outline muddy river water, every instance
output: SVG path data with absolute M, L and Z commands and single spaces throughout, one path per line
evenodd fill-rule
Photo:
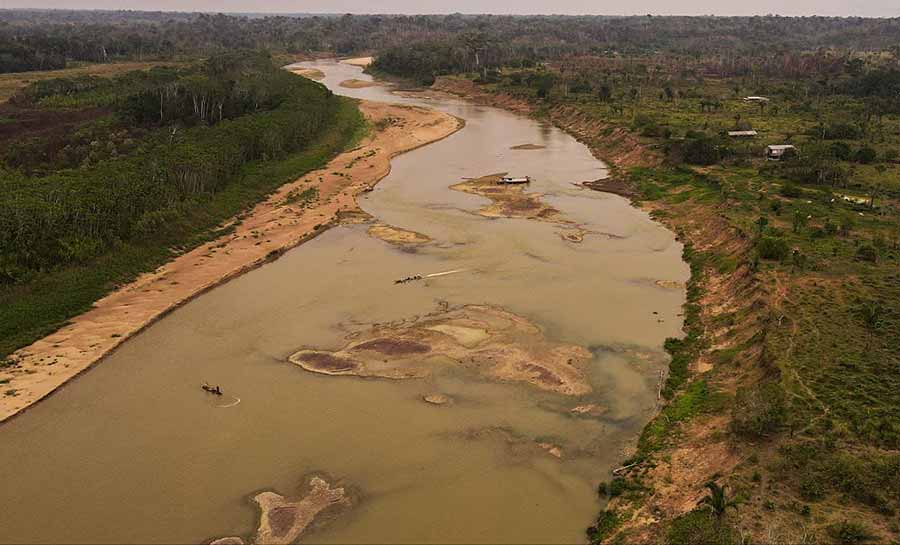
M 664 338 L 680 335 L 683 291 L 664 281 L 685 282 L 689 273 L 672 234 L 617 196 L 579 189 L 571 183 L 603 177 L 605 167 L 582 145 L 555 128 L 496 109 L 451 100 L 398 98 L 383 87 L 343 88 L 338 83 L 351 78 L 369 80 L 357 67 L 325 61 L 311 65 L 325 72 L 324 83 L 338 93 L 374 100 L 423 104 L 466 119 L 466 127 L 448 138 L 394 159 L 392 173 L 361 200 L 361 207 L 384 223 L 428 235 L 433 243 L 403 249 L 367 235 L 365 224 L 337 227 L 267 265 L 197 298 L 122 346 L 115 354 L 43 402 L 0 427 L 0 542 L 203 542 L 221 536 L 252 536 L 259 514 L 248 498 L 264 489 L 292 496 L 305 476 L 316 471 L 354 491 L 354 507 L 321 519 L 302 536 L 303 542 L 579 542 L 600 505 L 594 491 L 654 409 L 660 370 L 665 369 Z M 488 304 L 538 325 L 546 339 L 590 350 L 585 372 L 591 393 L 571 397 L 522 383 L 493 380 L 462 367 L 442 366 L 426 378 L 400 380 L 319 375 L 287 361 L 300 348 L 340 350 L 348 334 L 381 323 L 420 316 L 445 307 Z M 529 189 L 587 233 L 580 243 L 562 239 L 560 224 L 529 219 L 485 218 L 476 213 L 488 199 L 449 189 L 461 179 L 500 172 L 532 176 Z M 464 271 L 397 286 L 394 279 L 458 269 Z M 225 400 L 199 391 L 203 380 L 222 385 Z M 442 393 L 454 401 L 440 406 L 423 402 L 424 394 Z M 511 150 L 523 143 L 544 148 Z M 570 409 L 592 405 L 584 415 Z

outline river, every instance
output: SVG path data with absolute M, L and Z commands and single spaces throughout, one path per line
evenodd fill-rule
M 603 177 L 606 168 L 584 146 L 556 128 L 500 110 L 451 99 L 399 98 L 381 86 L 350 89 L 338 85 L 349 78 L 370 80 L 358 67 L 325 61 L 304 64 L 325 71 L 324 83 L 338 93 L 360 98 L 429 106 L 465 119 L 465 128 L 446 139 L 394 159 L 391 174 L 360 200 L 361 207 L 382 222 L 430 236 L 433 242 L 410 250 L 368 236 L 365 225 L 338 226 L 270 263 L 193 300 L 123 345 L 111 357 L 0 429 L 0 542 L 198 543 L 226 535 L 252 535 L 258 512 L 248 498 L 264 489 L 292 496 L 305 475 L 319 471 L 352 488 L 359 499 L 352 508 L 313 527 L 302 538 L 309 543 L 384 542 L 579 542 L 601 506 L 595 491 L 655 409 L 659 372 L 666 367 L 663 339 L 681 334 L 683 293 L 665 282 L 686 282 L 689 272 L 673 234 L 618 196 L 580 189 L 572 183 Z M 348 333 L 381 323 L 428 314 L 443 305 L 489 304 L 536 323 L 549 340 L 583 346 L 592 352 L 586 373 L 593 392 L 575 397 L 544 391 L 527 384 L 497 381 L 451 366 L 421 380 L 391 380 L 317 375 L 287 362 L 299 348 L 339 349 Z M 486 218 L 476 213 L 488 200 L 448 188 L 462 179 L 499 172 L 528 175 L 535 179 L 529 188 L 588 233 L 580 244 L 562 239 L 558 224 L 527 219 Z M 206 379 L 242 401 L 229 409 L 197 388 Z M 398 286 L 394 278 L 459 269 L 464 271 Z M 432 391 L 451 396 L 453 405 L 435 406 L 421 400 Z M 587 403 L 603 409 L 592 415 L 574 415 L 570 409 Z M 533 445 L 542 442 L 560 447 L 561 458 Z M 519 144 L 540 144 L 541 149 L 513 150 Z

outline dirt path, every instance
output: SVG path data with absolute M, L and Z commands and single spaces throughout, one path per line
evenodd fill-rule
M 0 396 L 0 422 L 7 420 L 48 395 L 65 383 L 105 357 L 130 337 L 203 292 L 280 256 L 283 252 L 308 240 L 339 222 L 341 216 L 358 210 L 355 196 L 368 189 L 388 174 L 392 157 L 446 137 L 462 127 L 462 121 L 447 114 L 421 108 L 362 101 L 359 107 L 373 126 L 383 127 L 355 149 L 339 155 L 324 167 L 283 186 L 241 218 L 233 232 L 182 255 L 156 270 L 113 292 L 97 302 L 91 310 L 73 319 L 68 326 L 12 354 L 17 365 L 0 371 L 0 384 L 5 395 Z M 308 200 L 296 197 L 315 192 L 302 193 L 308 188 L 316 188 L 319 194 Z

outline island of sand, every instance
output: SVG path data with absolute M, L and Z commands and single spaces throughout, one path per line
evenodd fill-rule
M 337 351 L 302 349 L 290 356 L 290 361 L 308 371 L 329 375 L 344 375 L 398 379 L 423 378 L 432 374 L 436 368 L 445 365 L 463 366 L 489 378 L 504 381 L 524 382 L 545 390 L 568 395 L 582 395 L 592 391 L 583 370 L 592 353 L 582 347 L 548 340 L 539 327 L 522 317 L 492 306 L 470 305 L 438 311 L 418 318 L 376 325 L 348 336 L 348 343 Z
M 345 80 L 339 83 L 340 86 L 346 88 L 354 88 L 352 89 L 370 87 L 380 85 L 373 81 L 369 81 L 357 79 L 351 79 Z
M 253 499 L 260 509 L 258 528 L 251 543 L 258 545 L 285 545 L 296 543 L 301 535 L 322 512 L 349 507 L 353 502 L 343 487 L 333 486 L 319 476 L 313 476 L 309 480 L 299 499 L 289 499 L 274 492 L 266 491 L 257 494 Z M 241 537 L 234 536 L 221 538 L 211 541 L 209 545 L 242 545 L 246 542 Z
M 562 221 L 558 210 L 543 202 L 539 193 L 528 193 L 524 191 L 524 186 L 520 184 L 501 184 L 500 179 L 508 173 L 504 172 L 473 178 L 451 186 L 451 189 L 467 193 L 474 194 L 490 199 L 492 203 L 479 209 L 479 214 L 486 217 L 495 218 L 499 217 L 533 219 L 558 223 Z
M 508 173 L 498 173 L 466 180 L 450 187 L 451 189 L 481 196 L 489 199 L 492 203 L 479 209 L 478 213 L 484 217 L 493 218 L 501 217 L 537 220 L 558 224 L 563 228 L 557 232 L 561 239 L 571 243 L 582 243 L 586 234 L 593 234 L 593 231 L 588 230 L 563 217 L 559 210 L 543 202 L 541 193 L 526 193 L 522 184 L 500 184 L 500 179 Z
M 367 231 L 369 235 L 394 245 L 403 247 L 424 245 L 432 241 L 427 235 L 378 222 L 370 226 Z
M 0 383 L 16 394 L 0 396 L 0 421 L 6 420 L 50 393 L 109 354 L 126 340 L 172 310 L 207 290 L 280 256 L 284 251 L 307 241 L 347 218 L 360 216 L 356 198 L 390 173 L 390 158 L 448 136 L 463 126 L 463 122 L 451 115 L 423 108 L 361 101 L 359 106 L 371 126 L 379 128 L 354 149 L 340 154 L 323 167 L 281 187 L 251 210 L 224 224 L 226 233 L 177 257 L 154 271 L 142 275 L 133 282 L 117 289 L 95 303 L 93 308 L 69 321 L 63 328 L 10 355 L 11 365 L 0 368 Z

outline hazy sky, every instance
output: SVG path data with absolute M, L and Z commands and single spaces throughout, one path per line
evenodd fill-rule
M 884 17 L 900 17 L 900 0 L 680 0 L 676 2 L 669 0 L 472 0 L 450 1 L 420 0 L 147 0 L 0 0 L 0 8 L 78 8 L 230 12 L 271 12 L 294 13 L 298 12 L 339 13 L 447 13 L 548 14 L 671 14 L 762 15 L 771 13 L 785 15 L 830 15 Z

